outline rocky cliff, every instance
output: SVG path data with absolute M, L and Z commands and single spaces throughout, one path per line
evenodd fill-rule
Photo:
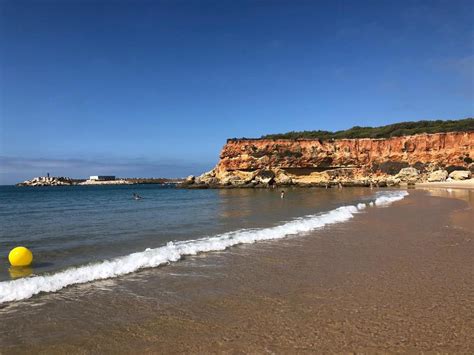
M 404 180 L 427 180 L 431 173 L 438 170 L 446 170 L 448 174 L 454 170 L 473 170 L 474 148 L 474 131 L 430 134 L 423 134 L 383 139 L 346 139 L 334 140 L 302 139 L 295 140 L 281 139 L 233 139 L 228 141 L 221 151 L 220 160 L 213 170 L 196 178 L 191 178 L 187 181 L 190 185 L 227 186 L 261 186 L 293 184 L 304 185 L 346 185 L 395 184 Z

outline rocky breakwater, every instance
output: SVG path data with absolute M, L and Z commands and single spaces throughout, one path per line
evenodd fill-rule
M 308 139 L 230 139 L 222 149 L 219 162 L 214 169 L 197 177 L 191 176 L 182 185 L 190 188 L 226 187 L 263 187 L 293 185 L 300 186 L 390 186 L 405 183 L 411 184 L 431 179 L 449 179 L 448 175 L 454 171 L 474 171 L 474 131 L 429 134 L 423 134 L 383 139 L 346 139 L 330 140 Z M 462 176 L 472 176 L 466 173 Z
M 47 176 L 49 177 L 36 177 L 30 180 L 27 180 L 23 182 L 16 184 L 16 186 L 67 186 L 74 185 L 78 182 L 70 178 L 66 177 L 51 177 Z
M 84 186 L 95 185 L 129 185 L 134 183 L 124 179 L 108 180 L 103 181 L 97 180 L 92 180 L 88 179 L 79 183 L 78 185 Z

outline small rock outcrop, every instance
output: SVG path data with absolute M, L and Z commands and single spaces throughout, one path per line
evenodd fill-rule
M 452 171 L 449 175 L 449 178 L 455 180 L 463 180 L 470 179 L 472 175 L 470 171 L 468 170 L 454 170 L 456 171 Z
M 474 163 L 470 163 L 468 167 L 468 170 L 471 171 L 472 174 L 474 174 Z
M 275 172 L 275 176 L 274 180 L 275 184 L 283 186 L 287 185 L 291 185 L 293 184 L 293 180 L 292 179 L 284 170 L 279 169 Z
M 274 182 L 275 174 L 272 170 L 259 170 L 253 179 L 259 184 L 266 185 L 270 185 Z
M 437 170 L 430 173 L 427 179 L 428 182 L 441 182 L 446 181 L 446 180 L 448 177 L 448 172 L 445 170 Z
M 402 168 L 396 176 L 396 178 L 400 179 L 402 181 L 412 183 L 416 182 L 419 176 L 419 172 L 416 168 L 412 167 L 405 167 L 407 168 Z

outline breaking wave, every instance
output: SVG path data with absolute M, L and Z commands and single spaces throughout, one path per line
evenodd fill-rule
M 164 246 L 135 253 L 96 263 L 67 269 L 56 273 L 29 277 L 10 281 L 0 282 L 0 303 L 25 299 L 41 292 L 54 292 L 71 285 L 78 284 L 115 277 L 131 273 L 141 269 L 155 267 L 177 261 L 186 256 L 195 255 L 203 252 L 220 251 L 239 244 L 248 244 L 260 241 L 279 239 L 292 235 L 308 232 L 333 224 L 348 221 L 358 212 L 368 206 L 364 203 L 360 203 L 355 206 L 343 206 L 327 212 L 298 218 L 274 227 L 258 229 L 244 229 L 204 238 L 177 242 L 169 242 Z M 405 197 L 408 193 L 404 191 L 386 191 L 377 193 L 375 200 L 367 205 L 386 206 Z

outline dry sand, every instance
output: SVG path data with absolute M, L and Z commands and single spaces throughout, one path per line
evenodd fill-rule
M 461 188 L 474 189 L 474 179 L 469 179 L 467 180 L 460 180 L 456 181 L 454 180 L 452 181 L 436 182 L 416 183 L 416 187 L 428 187 L 432 188 L 436 187 L 451 188 Z

